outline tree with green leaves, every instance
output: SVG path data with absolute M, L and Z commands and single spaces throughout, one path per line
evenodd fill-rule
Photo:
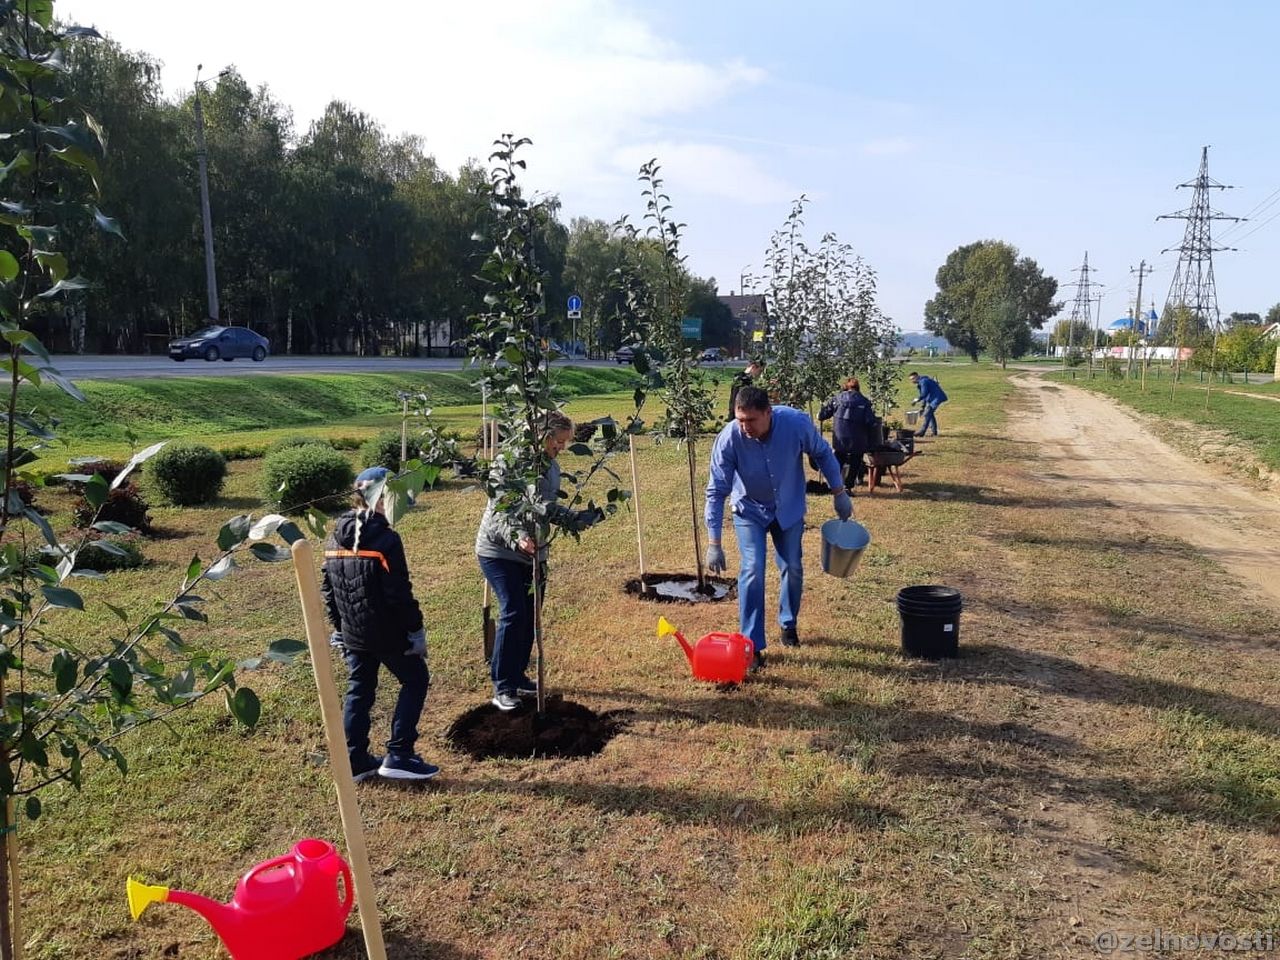
M 1087 320 L 1077 319 L 1073 320 L 1064 318 L 1055 323 L 1051 336 L 1053 344 L 1064 352 L 1069 363 L 1083 362 L 1084 353 L 1091 348 L 1093 337 L 1093 327 Z
M 602 356 L 621 340 L 621 328 L 618 313 L 622 305 L 622 295 L 616 277 L 624 265 L 625 251 L 621 237 L 612 225 L 602 220 L 581 217 L 573 219 L 570 225 L 565 260 L 565 287 L 582 298 L 582 316 L 577 329 L 578 339 L 585 343 L 588 358 Z
M 1008 360 L 1024 355 L 1031 348 L 1032 336 L 1030 327 L 1015 301 L 1000 300 L 990 304 L 978 321 L 978 331 L 987 352 L 1006 369 Z M 1076 343 L 1085 342 L 1077 337 Z
M 666 411 L 655 428 L 662 434 L 682 440 L 687 454 L 693 545 L 699 589 L 706 590 L 699 518 L 696 454 L 697 437 L 712 416 L 713 393 L 699 364 L 700 343 L 692 344 L 682 336 L 682 320 L 688 313 L 691 280 L 679 245 L 685 225 L 675 220 L 656 158 L 642 165 L 638 174 L 646 209 L 643 231 L 623 217 L 617 224 L 626 239 L 626 259 L 620 276 L 624 297 L 623 316 L 634 337 L 642 339 L 644 349 L 637 349 L 632 361 L 638 372 L 650 377 L 649 384 L 657 386 Z M 661 365 L 658 375 L 652 378 L 646 349 L 657 351 Z
M 772 234 L 766 258 L 768 277 L 767 297 L 771 312 L 769 329 L 766 336 L 766 365 L 761 384 L 776 402 L 803 409 L 808 398 L 805 371 L 811 340 L 811 317 L 817 292 L 816 268 L 803 236 L 804 214 L 807 197 L 802 195 L 794 203 L 782 227 Z
M 99 601 L 120 622 L 86 641 L 64 621 L 91 603 L 71 586 L 73 577 L 102 578 L 78 562 L 92 535 L 132 533 L 124 524 L 99 519 L 104 503 L 163 443 L 137 453 L 110 484 L 101 474 L 74 476 L 94 512 L 87 532 L 64 543 L 46 518 L 22 501 L 16 484 L 42 482 L 24 468 L 57 439 L 53 425 L 31 401 L 28 390 L 59 389 L 83 403 L 82 393 L 59 373 L 32 327 L 54 301 L 86 289 L 89 281 L 73 273 L 63 247 L 67 234 L 92 227 L 124 243 L 119 223 L 98 209 L 106 136 L 97 119 L 62 89 L 68 43 L 97 36 L 91 29 L 55 25 L 51 0 L 0 3 L 0 137 L 6 146 L 0 196 L 0 333 L 6 345 L 0 365 L 9 380 L 5 404 L 4 491 L 0 503 L 0 855 L 0 957 L 9 960 L 20 946 L 20 912 L 12 882 L 18 875 L 15 800 L 22 800 L 26 819 L 40 817 L 44 790 L 64 782 L 78 789 L 96 759 L 128 770 L 120 744 L 133 731 L 169 716 L 214 693 L 223 692 L 233 717 L 251 727 L 257 722 L 261 705 L 251 689 L 236 684 L 237 662 L 183 636 L 184 624 L 208 620 L 198 588 L 232 574 L 238 554 L 249 553 L 265 561 L 287 560 L 290 552 L 264 541 L 273 534 L 296 539 L 302 532 L 279 516 L 257 522 L 244 515 L 223 524 L 211 563 L 193 558 L 175 592 L 139 616 L 106 600 Z M 266 658 L 287 660 L 305 647 L 297 641 L 278 641 Z M 125 552 L 108 539 L 97 539 L 93 549 L 107 555 Z
M 1039 329 L 1062 308 L 1062 302 L 1054 300 L 1058 281 L 1046 276 L 1033 259 L 1020 256 L 1016 247 L 1002 241 L 984 240 L 959 247 L 949 255 L 935 277 L 939 292 L 925 304 L 925 326 L 928 331 L 944 337 L 954 346 L 965 351 L 975 363 L 987 344 L 983 332 L 984 322 L 997 304 L 1012 303 L 1028 330 Z
M 488 191 L 493 214 L 492 249 L 479 274 L 488 287 L 484 300 L 487 310 L 472 317 L 468 346 L 470 357 L 481 372 L 479 387 L 492 401 L 500 449 L 484 469 L 483 486 L 495 510 L 503 513 L 513 549 L 524 538 L 533 544 L 534 641 L 538 652 L 538 713 L 545 713 L 546 696 L 540 555 L 562 531 L 576 538 L 582 529 L 570 509 L 581 502 L 585 488 L 600 470 L 617 479 L 605 464 L 629 434 L 642 428 L 638 411 L 644 400 L 643 390 L 636 393 L 636 410 L 621 431 L 610 417 L 597 421 L 602 437 L 597 452 L 584 444 L 572 444 L 569 452 L 583 456 L 598 455 L 588 469 L 568 476 L 575 489 L 550 507 L 539 494 L 540 482 L 551 466 L 545 445 L 563 401 L 552 363 L 560 355 L 548 346 L 547 331 L 546 271 L 538 262 L 536 239 L 551 214 L 543 201 L 531 201 L 523 194 L 518 175 L 527 163 L 518 154 L 530 141 L 507 133 L 495 142 Z M 608 489 L 602 507 L 589 500 L 583 513 L 611 516 L 629 494 L 615 486 Z

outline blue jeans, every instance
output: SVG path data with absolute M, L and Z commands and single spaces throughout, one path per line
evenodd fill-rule
M 518 561 L 481 557 L 479 563 L 484 576 L 491 586 L 501 610 L 496 627 L 494 649 L 490 662 L 491 676 L 495 693 L 514 695 L 529 666 L 534 639 L 534 619 L 533 566 Z
M 775 523 L 765 528 L 735 516 L 734 523 L 739 548 L 740 570 L 738 584 L 741 631 L 752 640 L 757 652 L 765 648 L 765 610 L 766 532 L 772 539 L 775 550 L 774 556 L 781 575 L 778 621 L 782 628 L 795 628 L 800 607 L 803 587 L 802 548 L 803 520 L 784 531 Z
M 426 701 L 430 678 L 425 659 L 420 656 L 400 652 L 387 654 L 378 652 L 347 649 L 345 655 L 349 676 L 343 719 L 348 750 L 353 764 L 364 759 L 369 753 L 370 712 L 375 700 L 380 666 L 385 666 L 400 683 L 400 690 L 392 717 L 391 736 L 386 745 L 388 753 L 400 756 L 413 756 L 417 733 L 417 725 Z
M 932 433 L 936 436 L 938 432 L 937 422 L 935 417 L 936 405 L 930 404 L 926 404 L 923 408 L 923 418 L 921 427 L 916 436 L 923 436 L 927 434 L 932 426 Z

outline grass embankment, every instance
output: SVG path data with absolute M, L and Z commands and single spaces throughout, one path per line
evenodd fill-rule
M 1056 379 L 1111 396 L 1140 413 L 1161 418 L 1171 429 L 1183 424 L 1191 424 L 1226 436 L 1239 443 L 1271 471 L 1280 471 L 1280 405 L 1271 400 L 1241 395 L 1253 392 L 1262 397 L 1280 397 L 1280 384 L 1214 384 L 1210 391 L 1207 409 L 1205 385 L 1198 382 L 1194 374 L 1178 383 L 1172 391 L 1168 370 L 1164 370 L 1159 379 L 1149 371 L 1145 392 L 1137 380 L 1128 381 L 1105 378 L 1098 370 L 1091 381 L 1084 369 L 1077 369 L 1074 380 L 1070 374 L 1050 374 Z M 1195 437 L 1180 436 L 1175 431 L 1163 431 L 1171 439 L 1180 440 L 1183 447 L 1199 447 Z
M 62 449 L 74 455 L 128 456 L 127 432 L 132 431 L 141 444 L 172 438 L 192 439 L 215 447 L 262 446 L 284 433 L 344 434 L 359 437 L 400 422 L 401 405 L 397 392 L 425 393 L 446 426 L 461 425 L 479 409 L 481 399 L 473 370 L 398 374 L 329 374 L 228 377 L 157 378 L 115 382 L 87 381 L 79 385 L 89 401 L 80 404 L 53 387 L 24 390 L 24 398 L 42 412 L 60 419 L 59 437 L 67 446 L 46 454 L 61 469 Z M 607 368 L 566 367 L 558 372 L 564 394 L 573 397 L 630 392 L 636 375 L 629 367 Z
M 1003 438 L 1009 385 L 998 369 L 955 367 L 947 375 L 941 430 L 905 468 L 906 491 L 854 498 L 875 540 L 855 578 L 837 581 L 819 573 L 817 533 L 810 532 L 801 648 L 775 648 L 762 677 L 728 694 L 694 683 L 675 644 L 653 639 L 659 612 L 693 636 L 735 625 L 733 608 L 661 609 L 621 593 L 637 567 L 632 513 L 555 546 L 546 617 L 551 685 L 596 710 L 628 710 L 626 729 L 593 760 L 476 762 L 450 752 L 441 736 L 452 720 L 489 696 L 480 636 L 481 581 L 470 551 L 483 501 L 458 481 L 425 496 L 401 527 L 431 639 L 433 684 L 418 748 L 445 771 L 428 790 L 368 783 L 359 792 L 390 955 L 403 958 L 804 958 L 1093 956 L 1092 937 L 1104 929 L 1196 931 L 1280 927 L 1275 829 L 1280 821 L 1280 622 L 1184 543 L 1151 537 L 1137 518 L 1079 504 L 1036 480 L 1035 448 Z M 82 792 L 48 791 L 44 819 L 21 829 L 30 957 L 39 960 L 162 956 L 212 960 L 221 952 L 204 922 L 178 906 L 156 905 L 137 926 L 128 920 L 123 885 L 126 873 L 227 899 L 240 872 L 306 836 L 340 837 L 309 666 L 301 662 L 246 677 L 264 698 L 264 717 L 256 733 L 237 731 L 214 702 L 120 744 L 132 761 L 128 779 L 97 765 Z M 257 509 L 257 461 L 235 462 L 224 500 L 211 508 L 154 511 L 170 538 L 149 545 L 152 566 L 86 585 L 90 612 L 58 611 L 50 629 L 85 638 L 114 629 L 93 598 L 139 607 L 176 581 L 229 513 Z M 288 567 L 249 565 L 218 585 L 207 626 L 191 623 L 188 635 L 243 657 L 301 629 Z M 691 571 L 684 453 L 674 443 L 639 447 L 649 568 Z M 962 660 L 934 665 L 900 659 L 894 595 L 902 585 L 947 582 L 963 590 Z M 570 405 L 578 416 L 625 413 L 625 401 L 593 398 Z M 385 737 L 393 685 L 381 691 L 373 734 Z M 348 960 L 364 955 L 354 932 L 331 956 Z M 830 498 L 812 497 L 811 521 L 830 516 Z

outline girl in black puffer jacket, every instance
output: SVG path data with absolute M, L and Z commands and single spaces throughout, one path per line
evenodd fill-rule
M 438 767 L 423 761 L 414 753 L 418 723 L 425 703 L 430 680 L 423 618 L 411 586 L 402 540 L 385 519 L 380 496 L 374 509 L 368 509 L 364 494 L 371 488 L 380 491 L 389 473 L 384 467 L 372 467 L 360 474 L 356 482 L 356 508 L 340 517 L 326 547 L 322 578 L 322 593 L 334 631 L 332 642 L 343 649 L 350 674 L 344 706 L 344 727 L 354 780 L 359 781 L 378 775 L 394 779 L 427 780 L 439 773 Z M 401 684 L 385 758 L 369 754 L 370 711 L 375 700 L 379 670 L 384 665 Z

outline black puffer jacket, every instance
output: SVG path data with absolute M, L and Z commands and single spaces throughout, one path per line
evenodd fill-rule
M 382 515 L 365 512 L 359 515 L 360 543 L 355 545 L 357 514 L 354 510 L 340 517 L 326 547 L 322 576 L 322 592 L 330 621 L 342 634 L 345 646 L 351 649 L 391 653 L 408 652 L 407 635 L 424 627 L 421 612 L 413 593 L 401 538 L 390 527 Z

